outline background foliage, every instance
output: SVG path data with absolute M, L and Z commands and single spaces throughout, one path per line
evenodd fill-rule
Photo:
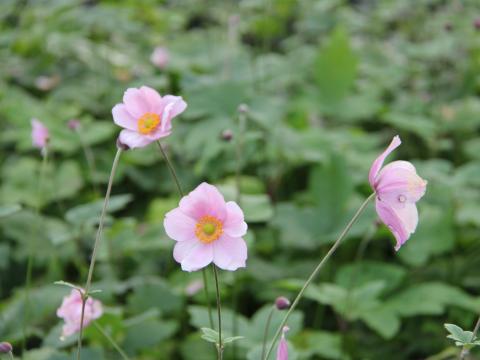
M 413 161 L 420 175 L 429 181 L 427 194 L 419 204 L 420 224 L 416 233 L 397 255 L 393 250 L 393 238 L 384 226 L 377 226 L 373 207 L 364 214 L 289 323 L 291 359 L 447 359 L 455 353 L 442 325 L 446 321 L 470 330 L 480 308 L 480 216 L 480 82 L 480 30 L 474 24 L 480 10 L 477 0 L 452 1 L 442 0 L 330 0 L 154 1 L 4 0 L 0 2 L 0 200 L 1 206 L 22 204 L 22 211 L 0 218 L 0 337 L 21 349 L 26 261 L 29 252 L 34 253 L 34 283 L 25 360 L 68 360 L 74 338 L 59 342 L 61 323 L 54 313 L 68 289 L 53 285 L 57 279 L 83 284 L 118 131 L 109 113 L 127 87 L 148 85 L 163 93 L 183 95 L 190 107 L 174 124 L 174 133 L 165 141 L 185 189 L 191 189 L 204 180 L 219 185 L 229 199 L 235 197 L 236 143 L 239 139 L 238 105 L 249 105 L 242 150 L 242 203 L 249 225 L 249 258 L 246 270 L 221 274 L 226 334 L 246 337 L 227 349 L 226 358 L 258 360 L 267 312 L 277 295 L 292 297 L 368 192 L 367 173 L 371 162 L 396 133 L 404 140 L 395 156 Z M 164 213 L 177 205 L 177 194 L 156 146 L 124 153 L 117 178 L 94 285 L 107 309 L 100 322 L 134 359 L 177 359 L 198 360 L 215 358 L 212 346 L 201 339 L 200 328 L 208 324 L 203 294 L 188 291 L 202 279 L 199 273 L 184 274 L 172 258 L 173 241 L 166 237 L 162 225 Z M 30 118 L 40 118 L 51 129 L 53 156 L 42 192 L 37 191 L 41 157 L 30 143 Z M 86 360 L 116 359 L 116 353 L 94 327 L 87 329 Z M 172 57 L 164 70 L 151 65 L 149 56 L 157 44 L 167 47 Z M 80 136 L 67 127 L 68 119 L 81 119 Z M 95 171 L 88 168 L 83 149 L 92 149 Z M 233 142 L 221 140 L 225 129 L 234 132 Z M 283 314 L 276 313 L 276 324 Z

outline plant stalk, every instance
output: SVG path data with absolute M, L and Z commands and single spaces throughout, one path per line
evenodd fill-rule
M 111 344 L 124 360 L 130 360 L 128 356 L 120 347 L 112 337 L 95 321 L 93 323 L 95 326 L 102 334 Z
M 476 338 L 478 332 L 480 328 L 480 318 L 479 316 L 475 325 L 470 342 L 473 342 Z M 459 359 L 462 360 L 466 359 L 466 358 L 469 353 L 469 349 L 464 346 L 462 349 L 461 353 L 460 351 Z
M 264 359 L 265 355 L 267 341 L 268 335 L 269 330 L 271 321 L 273 316 L 274 311 L 276 310 L 276 306 L 274 304 L 271 308 L 271 309 L 267 318 L 266 324 L 264 332 L 263 344 L 262 349 L 262 354 L 261 359 Z
M 216 265 L 212 264 L 213 271 L 215 280 L 216 290 L 217 309 L 218 319 L 218 333 L 219 335 L 218 342 L 217 346 L 218 360 L 222 360 L 223 358 L 223 354 L 222 333 L 221 312 L 221 303 L 220 298 L 219 283 Z
M 304 293 L 310 284 L 315 278 L 318 274 L 324 265 L 333 254 L 339 246 L 341 242 L 347 234 L 360 215 L 366 207 L 370 200 L 374 198 L 375 194 L 376 193 L 372 193 L 362 204 L 330 249 L 311 274 L 299 292 L 278 328 L 273 338 L 266 355 L 263 360 L 267 360 L 273 349 L 277 340 L 281 333 L 283 328 L 286 324 L 290 315 L 294 310 L 298 304 Z

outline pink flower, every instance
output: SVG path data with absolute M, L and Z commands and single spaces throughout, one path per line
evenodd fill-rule
M 70 295 L 64 297 L 62 304 L 57 310 L 57 316 L 64 319 L 65 323 L 63 327 L 62 337 L 67 337 L 79 331 L 80 329 L 82 305 L 82 297 L 79 290 L 73 288 Z M 103 313 L 102 305 L 100 301 L 94 299 L 89 297 L 85 306 L 83 326 L 86 327 L 92 321 L 100 317 Z
M 76 119 L 72 119 L 68 121 L 67 125 L 70 130 L 74 131 L 78 131 L 80 129 L 81 125 L 81 124 L 80 120 Z
M 288 326 L 284 326 L 282 330 L 282 335 L 277 351 L 277 355 L 276 360 L 288 360 L 288 347 L 285 335 L 289 330 Z
M 151 55 L 150 59 L 151 63 L 160 69 L 164 69 L 167 66 L 170 59 L 170 54 L 167 48 L 159 46 L 157 47 L 156 47 Z
M 418 222 L 418 212 L 416 207 L 416 203 L 424 194 L 426 190 L 427 181 L 418 176 L 415 168 L 410 162 L 404 161 L 395 161 L 381 168 L 386 157 L 401 144 L 400 138 L 396 135 L 388 147 L 373 163 L 369 174 L 369 181 L 376 194 L 376 209 L 379 216 L 383 223 L 388 226 L 394 235 L 397 242 L 395 248 L 398 251 L 400 247 L 404 244 L 415 230 Z
M 113 117 L 116 124 L 124 128 L 121 132 L 119 138 L 120 142 L 126 145 L 130 148 L 144 147 L 154 141 L 167 136 L 171 134 L 171 120 L 185 110 L 187 105 L 180 96 L 167 95 L 162 97 L 153 89 L 143 85 L 141 88 L 130 88 L 125 91 L 123 98 L 123 103 L 117 104 L 112 110 Z
M 49 140 L 49 132 L 45 125 L 37 119 L 36 120 L 35 118 L 31 120 L 32 132 L 31 131 L 32 142 L 33 146 L 40 149 L 44 149 L 47 145 Z
M 247 228 L 242 210 L 234 201 L 226 202 L 217 188 L 206 183 L 202 183 L 193 191 L 181 199 L 179 206 L 166 214 L 164 221 L 164 225 L 167 235 L 176 242 L 173 255 L 176 261 L 180 263 L 184 271 L 195 271 L 207 266 L 212 262 L 221 269 L 233 271 L 246 266 L 247 252 L 246 244 L 242 237 L 246 234 Z

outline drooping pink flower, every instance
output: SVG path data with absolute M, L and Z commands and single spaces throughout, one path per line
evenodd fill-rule
M 172 127 L 171 120 L 185 110 L 187 106 L 186 102 L 179 96 L 166 95 L 162 97 L 152 88 L 145 86 L 138 88 L 130 88 L 125 91 L 123 98 L 123 102 L 114 106 L 112 113 L 115 123 L 124 128 L 121 132 L 119 138 L 120 142 L 131 148 L 143 147 L 159 139 L 170 135 Z
M 288 360 L 288 347 L 287 342 L 285 336 L 286 332 L 290 331 L 288 326 L 284 326 L 282 330 L 282 335 L 277 351 L 277 355 L 276 360 Z
M 398 250 L 408 240 L 410 236 L 415 230 L 418 223 L 418 214 L 416 203 L 425 193 L 426 189 L 427 181 L 418 176 L 415 168 L 410 162 L 404 161 L 394 161 L 382 168 L 383 162 L 388 155 L 401 144 L 400 138 L 396 135 L 388 147 L 373 163 L 369 173 L 369 182 L 376 194 L 376 209 L 379 216 L 383 223 L 389 227 L 396 239 L 396 243 L 395 250 Z
M 164 69 L 168 65 L 170 58 L 170 54 L 167 48 L 160 46 L 154 48 L 154 50 L 151 55 L 150 59 L 151 63 L 160 69 Z
M 47 128 L 42 122 L 35 118 L 31 120 L 31 123 L 32 129 L 31 134 L 32 142 L 33 146 L 40 149 L 44 149 L 47 145 L 49 140 L 49 132 Z
M 173 255 L 176 261 L 180 263 L 184 271 L 195 271 L 207 266 L 212 262 L 221 269 L 233 271 L 246 266 L 247 252 L 246 244 L 242 237 L 246 234 L 247 226 L 244 220 L 244 214 L 238 205 L 232 201 L 226 202 L 217 188 L 206 183 L 202 183 L 193 191 L 181 199 L 179 206 L 166 214 L 164 221 L 164 225 L 167 235 L 176 242 Z
M 61 305 L 57 310 L 57 316 L 63 319 L 65 323 L 62 332 L 62 337 L 67 337 L 79 331 L 80 329 L 82 306 L 82 297 L 79 290 L 75 289 L 72 289 L 71 293 L 63 298 L 63 301 Z M 89 296 L 85 306 L 83 327 L 89 326 L 90 322 L 102 316 L 103 310 L 101 302 L 90 297 Z

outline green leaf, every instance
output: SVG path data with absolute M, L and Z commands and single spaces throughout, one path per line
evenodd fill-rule
M 208 342 L 211 342 L 217 344 L 219 339 L 219 333 L 216 331 L 212 329 L 204 327 L 201 328 L 202 333 L 203 333 L 201 337 Z
M 9 216 L 21 210 L 22 206 L 18 204 L 14 204 L 12 205 L 8 205 L 0 206 L 0 218 Z

